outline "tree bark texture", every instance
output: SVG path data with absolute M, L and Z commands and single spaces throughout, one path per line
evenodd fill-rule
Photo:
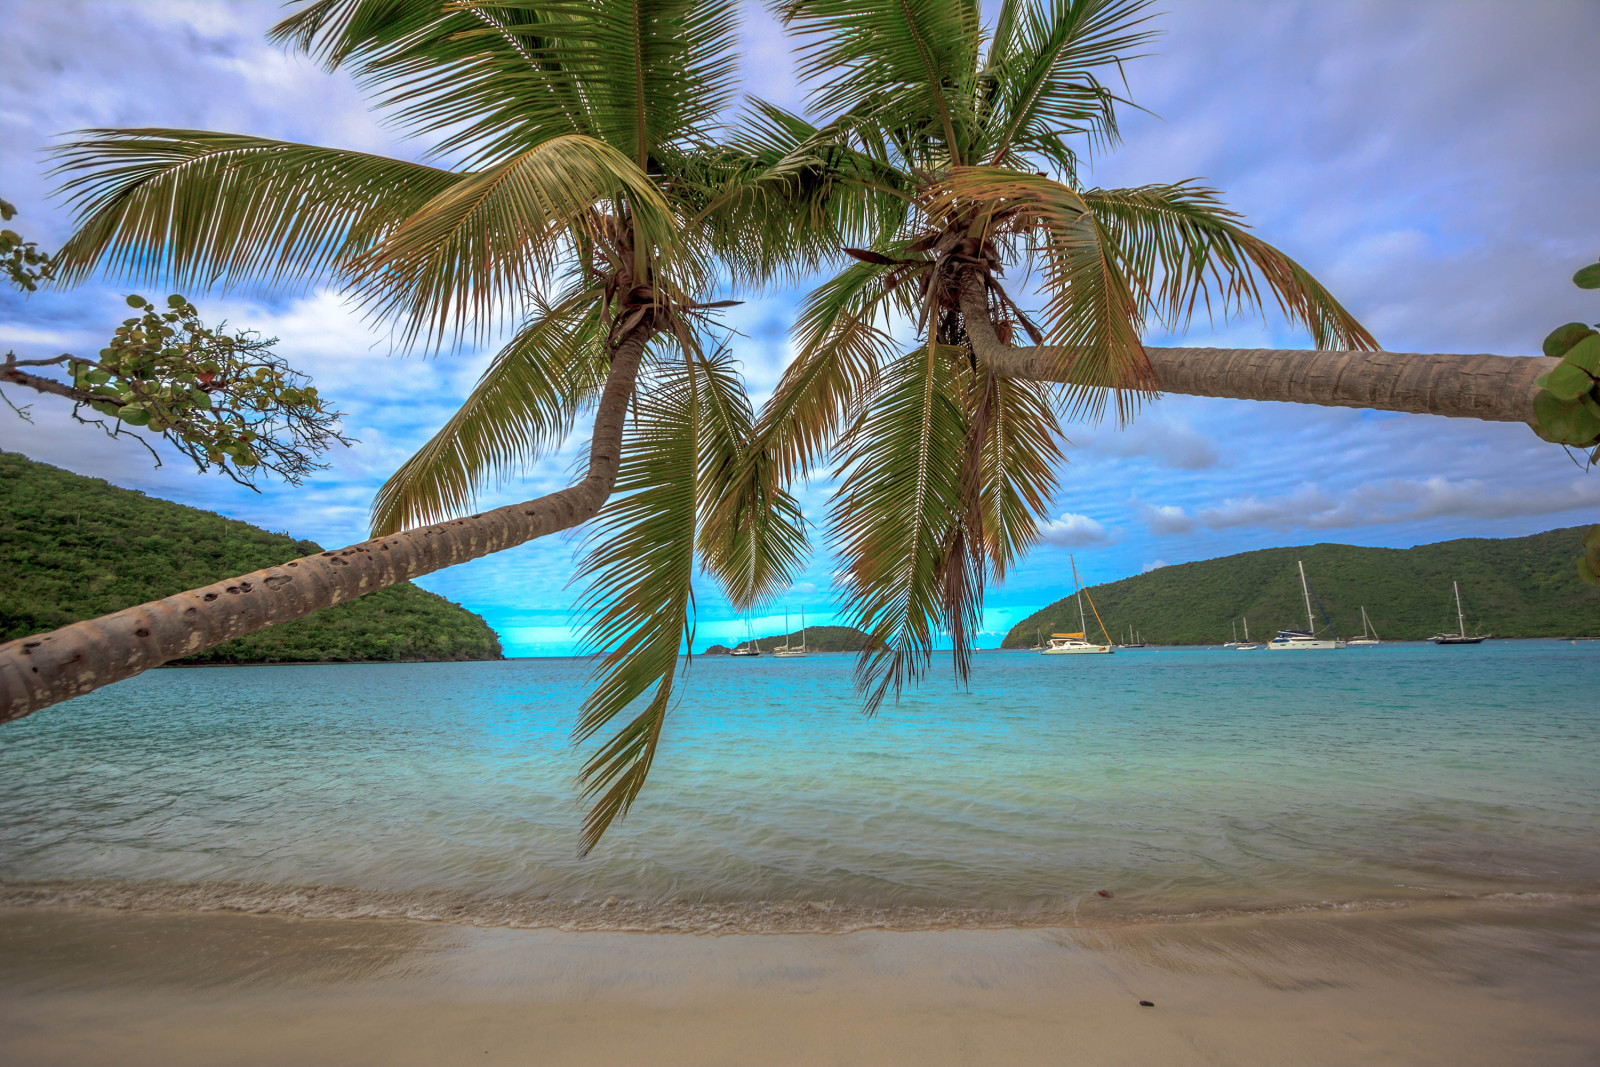
M 1363 408 L 1533 424 L 1534 379 L 1558 366 L 1559 360 L 1537 357 L 1317 350 L 1146 348 L 1159 391 L 1174 394 Z M 964 322 L 976 356 L 1001 375 L 1031 380 L 1075 383 L 1069 361 L 1055 348 L 1014 346 L 1000 342 L 992 326 L 981 277 L 969 269 L 962 278 L 960 295 Z
M 567 488 L 540 498 L 310 556 L 120 611 L 0 645 L 0 723 L 20 718 L 42 708 L 255 631 L 304 616 L 373 591 L 578 525 L 594 516 L 609 497 L 618 473 L 624 426 L 642 355 L 653 329 L 648 320 L 626 335 L 615 351 L 595 417 L 586 477 Z

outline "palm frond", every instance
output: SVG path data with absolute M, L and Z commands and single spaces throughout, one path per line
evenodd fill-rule
M 372 510 L 373 537 L 444 519 L 471 510 L 476 494 L 488 478 L 531 463 L 561 443 L 571 431 L 576 412 L 602 387 L 607 366 L 606 329 L 600 314 L 600 291 L 587 289 L 552 307 L 537 308 L 533 317 L 498 354 L 461 407 L 431 439 L 390 477 L 376 496 Z
M 1122 263 L 1107 244 L 1083 198 L 1070 187 L 1046 177 L 995 167 L 951 168 L 932 202 L 934 210 L 950 211 L 956 204 L 983 205 L 1005 220 L 1001 225 L 1029 242 L 1029 254 L 1041 265 L 1042 287 L 1046 302 L 1041 322 L 1045 343 L 1061 354 L 1061 373 L 1070 369 L 1077 382 L 1066 391 L 1071 408 L 1098 417 L 1110 391 L 1120 417 L 1127 418 L 1137 397 L 1153 391 L 1154 377 L 1139 338 L 1142 310 Z
M 985 116 L 984 153 L 989 163 L 1007 162 L 1015 148 L 1056 157 L 1066 136 L 1082 136 L 1091 144 L 1115 144 L 1117 133 L 1115 106 L 1120 100 L 1098 77 L 1097 70 L 1137 57 L 1133 51 L 1153 39 L 1154 32 L 1136 29 L 1150 17 L 1145 14 L 1149 0 L 1027 0 L 1013 16 L 1013 28 L 991 48 L 991 77 L 994 87 Z
M 876 264 L 855 263 L 809 294 L 794 327 L 799 350 L 763 410 L 754 433 L 754 448 L 772 457 L 777 477 L 786 485 L 803 476 L 826 455 L 853 409 L 865 401 L 883 367 L 896 357 L 896 347 L 889 332 L 893 312 L 914 313 L 912 287 L 891 287 L 887 282 L 892 272 Z
M 189 130 L 152 128 L 127 130 L 91 129 L 56 150 L 54 174 L 65 178 L 59 190 L 79 217 L 76 231 L 59 253 L 63 282 L 81 281 L 97 268 L 151 284 L 166 280 L 178 286 L 234 284 L 249 280 L 306 282 L 341 274 L 425 203 L 462 181 L 456 174 L 421 165 L 367 154 L 254 137 Z
M 970 477 L 964 478 L 969 434 L 964 411 L 962 373 L 968 359 L 962 350 L 931 344 L 901 357 L 886 369 L 884 383 L 873 405 L 859 417 L 846 438 L 845 477 L 831 503 L 830 545 L 845 563 L 843 609 L 850 622 L 872 638 L 856 665 L 856 681 L 869 714 L 926 671 L 939 631 L 951 631 L 958 670 L 963 662 L 960 633 L 972 634 L 973 598 L 981 595 L 982 576 L 969 573 L 976 557 L 963 522 L 970 506 Z M 952 593 L 966 597 L 951 605 Z
M 1288 319 L 1306 327 L 1318 348 L 1377 350 L 1377 343 L 1370 334 L 1304 267 L 1247 231 L 1238 214 L 1225 207 L 1218 192 L 1189 182 L 1114 190 L 1093 189 L 1082 194 L 1085 204 L 1093 211 L 1096 228 L 1147 312 L 1171 330 L 1185 327 L 1199 305 L 1223 317 L 1263 305 L 1258 276 Z
M 321 57 L 329 66 L 347 65 L 396 112 L 398 121 L 422 135 L 441 137 L 437 151 L 466 155 L 470 167 L 499 162 L 557 135 L 580 134 L 603 140 L 649 171 L 665 147 L 690 139 L 726 106 L 734 88 L 736 7 L 730 0 L 494 0 L 398 4 L 390 0 L 325 0 L 282 22 L 274 31 L 279 40 Z
M 892 125 L 922 118 L 951 160 L 959 164 L 970 131 L 971 95 L 982 36 L 979 6 L 975 0 L 779 0 L 772 6 L 787 28 L 799 39 L 800 77 L 816 84 L 810 105 L 824 115 L 873 108 Z
M 595 801 L 585 820 L 581 839 L 584 852 L 592 849 L 612 823 L 627 812 L 646 782 L 669 710 L 681 643 L 692 640 L 692 581 L 703 415 L 695 364 L 661 365 L 639 394 L 625 441 L 616 494 L 593 523 L 592 547 L 579 563 L 578 574 L 589 581 L 577 607 L 586 615 L 585 642 L 602 652 L 594 689 L 585 701 L 573 737 L 585 742 L 619 716 L 634 713 L 585 763 L 580 773 L 583 795 Z
M 572 254 L 575 240 L 592 233 L 598 221 L 596 208 L 624 196 L 642 253 L 653 268 L 635 273 L 635 277 L 657 276 L 657 285 L 674 278 L 692 281 L 697 268 L 684 254 L 672 209 L 646 174 L 610 145 L 583 135 L 556 137 L 501 164 L 464 179 L 418 209 L 359 265 L 358 285 L 377 310 L 404 318 L 410 335 L 442 338 L 452 331 L 481 337 L 492 332 L 500 315 L 519 315 L 528 294 L 539 293 L 562 259 Z
M 981 508 L 984 545 L 996 581 L 1003 581 L 1015 561 L 1037 542 L 1039 521 L 1046 518 L 1058 485 L 1055 471 L 1067 460 L 1060 448 L 1061 431 L 1048 387 L 1035 382 L 984 374 L 977 386 L 986 409 L 983 421 Z
M 700 371 L 697 381 L 704 420 L 700 464 L 700 550 L 703 568 L 717 579 L 735 609 L 743 611 L 765 602 L 787 584 L 804 561 L 807 545 L 804 519 L 797 500 L 781 485 L 771 455 L 752 447 L 753 410 L 727 350 L 709 356 L 695 355 Z

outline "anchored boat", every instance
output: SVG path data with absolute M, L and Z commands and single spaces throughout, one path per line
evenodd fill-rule
M 802 621 L 801 642 L 799 646 L 793 646 L 789 643 L 788 628 L 788 614 L 785 612 L 785 641 L 784 645 L 773 649 L 773 656 L 788 658 L 806 656 L 805 629 L 805 619 L 802 607 Z
M 1471 636 L 1467 635 L 1461 602 L 1458 582 L 1453 580 L 1452 584 L 1454 592 L 1458 618 L 1458 630 L 1453 633 L 1442 633 L 1434 635 L 1431 639 L 1433 643 L 1441 645 L 1455 645 L 1478 644 L 1492 636 L 1488 634 Z
M 1052 634 L 1050 641 L 1040 652 L 1044 655 L 1095 654 L 1111 654 L 1116 651 L 1090 597 L 1089 602 L 1090 609 L 1095 615 L 1105 641 L 1099 645 L 1086 639 L 1086 618 L 1083 607 L 1084 600 L 1087 596 L 1075 566 L 1075 560 L 1069 555 L 1075 583 L 1078 587 L 1076 597 L 1080 615 L 1080 632 Z
M 1338 638 L 1336 633 L 1331 639 L 1317 637 L 1315 619 L 1312 611 L 1311 596 L 1302 561 L 1297 561 L 1301 580 L 1308 620 L 1308 631 L 1280 630 L 1277 637 L 1270 642 L 1268 647 L 1273 650 L 1328 650 L 1345 649 L 1346 642 Z
M 1347 645 L 1351 647 L 1365 647 L 1376 646 L 1382 642 L 1371 624 L 1363 605 L 1361 611 L 1363 630 L 1361 636 L 1348 639 Z

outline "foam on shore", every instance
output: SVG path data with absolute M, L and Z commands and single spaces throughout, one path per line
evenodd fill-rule
M 491 928 L 611 932 L 717 934 L 844 933 L 861 930 L 922 931 L 1076 927 L 1099 928 L 1138 924 L 1204 922 L 1237 917 L 1390 911 L 1427 904 L 1580 905 L 1600 903 L 1600 893 L 1544 892 L 1502 892 L 1476 895 L 1422 894 L 1394 898 L 1330 899 L 1268 905 L 1155 911 L 1111 909 L 1074 901 L 1065 907 L 1016 910 L 905 905 L 878 906 L 827 901 L 781 900 L 732 901 L 640 900 L 618 898 L 565 900 L 548 897 L 490 898 L 452 891 L 394 891 L 319 885 L 279 885 L 243 882 L 158 883 L 96 880 L 0 883 L 0 907 L 86 907 L 138 912 L 223 912 L 278 915 L 305 919 L 396 920 Z

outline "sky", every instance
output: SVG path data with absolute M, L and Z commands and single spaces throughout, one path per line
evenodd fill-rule
M 1600 255 L 1600 149 L 1594 101 L 1600 99 L 1600 6 L 1586 0 L 1496 2 L 1165 0 L 1154 23 L 1165 35 L 1126 68 L 1128 94 L 1143 110 L 1123 111 L 1123 145 L 1095 160 L 1087 181 L 1105 188 L 1195 178 L 1221 189 L 1263 237 L 1308 266 L 1389 350 L 1534 355 L 1545 333 L 1563 321 L 1600 319 L 1600 302 L 1569 284 L 1572 271 Z M 1012 623 L 1071 590 L 1069 552 L 1090 583 L 1256 548 L 1324 542 L 1401 547 L 1467 536 L 1516 536 L 1600 519 L 1600 477 L 1519 425 L 1267 403 L 1168 396 L 1146 407 L 1130 426 L 1074 423 L 1045 541 L 986 600 L 980 646 L 996 646 Z M 387 124 L 351 80 L 269 46 L 263 31 L 283 14 L 275 2 L 0 0 L 0 194 L 22 211 L 9 225 L 52 250 L 71 232 L 72 218 L 52 195 L 46 150 L 75 128 L 159 125 L 247 133 L 422 159 L 428 147 Z M 188 292 L 208 319 L 257 329 L 334 400 L 355 443 L 299 488 L 272 485 L 255 494 L 170 454 L 158 470 L 144 451 L 70 422 L 64 402 L 35 397 L 31 426 L 0 405 L 0 448 L 334 547 L 363 539 L 373 492 L 453 411 L 487 363 L 487 350 L 403 356 L 335 290 Z M 580 650 L 571 576 L 582 532 L 546 539 L 420 579 L 418 583 L 485 616 L 513 655 L 567 655 Z M 125 313 L 126 284 L 98 278 L 69 291 L 0 295 L 0 347 L 24 358 L 97 350 Z M 789 332 L 804 286 L 750 293 L 728 316 L 755 401 L 767 397 L 793 352 Z M 746 6 L 740 44 L 745 92 L 801 109 L 787 40 L 760 5 Z M 836 567 L 817 535 L 804 574 L 755 627 L 779 631 L 785 606 L 816 624 L 834 621 Z M 1271 316 L 1193 325 L 1180 339 L 1188 345 L 1310 347 L 1307 337 Z M 483 493 L 482 508 L 535 496 L 563 486 L 586 453 L 582 430 L 556 454 Z M 696 649 L 742 637 L 744 625 L 707 579 L 697 586 Z M 800 491 L 809 519 L 822 526 L 829 486 L 825 477 Z M 1177 343 L 1178 337 L 1150 332 L 1146 343 Z

